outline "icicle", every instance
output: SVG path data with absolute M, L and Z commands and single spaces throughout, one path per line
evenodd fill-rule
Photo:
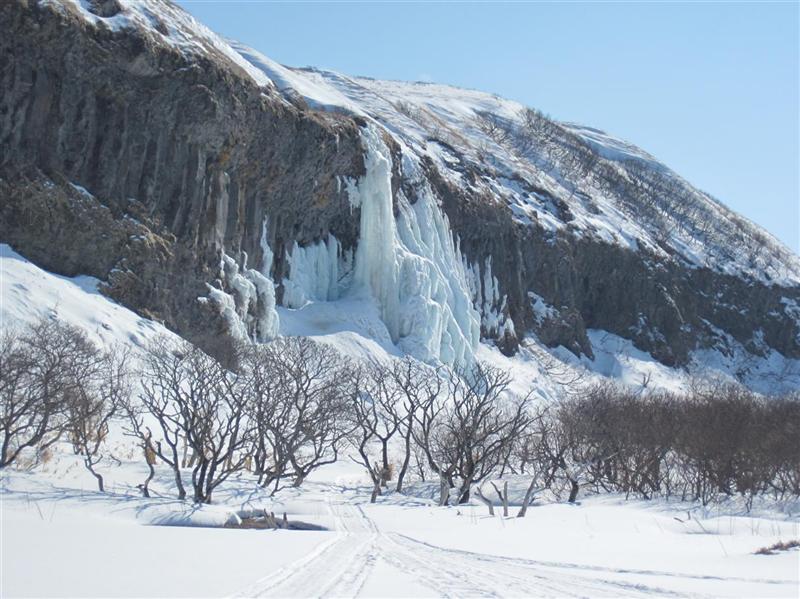
M 507 333 L 513 336 L 516 335 L 514 323 L 506 314 L 507 296 L 500 293 L 499 282 L 492 272 L 492 256 L 487 256 L 481 268 L 479 263 L 468 265 L 462 256 L 462 267 L 465 272 L 473 304 L 480 314 L 480 319 L 485 335 L 496 338 L 501 338 Z
M 369 289 L 378 302 L 383 319 L 392 338 L 396 342 L 399 336 L 399 300 L 397 282 L 399 266 L 397 252 L 396 228 L 393 210 L 391 183 L 391 157 L 377 130 L 371 127 L 362 129 L 362 139 L 367 150 L 365 159 L 366 173 L 355 185 L 348 183 L 350 202 L 361 209 L 360 234 L 355 260 L 354 284 Z
M 448 364 L 471 362 L 479 339 L 479 317 L 472 304 L 470 290 L 461 258 L 455 247 L 447 221 L 437 206 L 430 189 L 424 186 L 415 205 L 411 206 L 401 194 L 398 198 L 399 217 L 395 219 L 393 207 L 391 181 L 392 164 L 391 155 L 376 129 L 371 126 L 361 130 L 366 151 L 366 175 L 356 183 L 347 182 L 351 204 L 361 209 L 360 236 L 355 258 L 354 288 L 368 291 L 378 302 L 382 318 L 394 341 L 405 351 L 423 360 L 439 360 Z M 416 168 L 410 160 L 405 160 L 403 169 L 410 170 Z
M 312 301 L 330 301 L 340 298 L 340 280 L 347 267 L 347 257 L 342 254 L 340 243 L 333 235 L 329 234 L 326 240 L 302 248 L 295 242 L 289 258 L 289 276 L 284 279 L 284 304 L 291 308 L 299 308 Z
M 273 254 L 267 242 L 267 223 L 266 218 L 262 226 L 261 245 L 263 257 L 261 271 L 246 268 L 246 254 L 244 254 L 241 272 L 239 266 L 233 258 L 223 253 L 220 265 L 220 277 L 229 292 L 209 286 L 209 296 L 214 302 L 233 336 L 240 339 L 253 339 L 260 342 L 271 340 L 278 335 L 279 319 L 275 306 L 274 285 L 270 277 Z

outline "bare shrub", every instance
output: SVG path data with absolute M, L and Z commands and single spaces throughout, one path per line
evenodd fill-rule
M 779 552 L 800 548 L 800 540 L 792 540 L 788 541 L 784 541 L 778 542 L 770 546 L 766 546 L 759 549 L 753 553 L 757 555 L 773 555 Z
M 180 470 L 179 445 L 183 440 L 192 452 L 190 465 L 193 500 L 210 504 L 214 490 L 232 474 L 243 469 L 246 458 L 244 450 L 249 442 L 249 424 L 246 414 L 247 385 L 234 373 L 227 370 L 217 361 L 188 343 L 173 345 L 161 338 L 147 348 L 142 374 L 140 401 L 159 424 L 162 435 L 153 442 L 149 431 L 132 421 L 131 426 L 133 430 L 139 429 L 145 451 L 153 450 L 158 457 L 173 469 L 179 498 L 186 497 Z
M 245 371 L 249 377 L 248 394 L 248 412 L 253 420 L 254 433 L 249 450 L 254 459 L 256 471 L 263 486 L 273 485 L 273 492 L 278 490 L 282 481 L 290 478 L 294 487 L 300 486 L 313 470 L 336 461 L 344 439 L 352 430 L 351 418 L 347 415 L 357 386 L 353 382 L 352 368 L 348 361 L 331 348 L 302 337 L 283 337 L 264 345 L 253 346 L 245 358 Z
M 370 502 L 374 502 L 390 479 L 389 442 L 398 433 L 402 420 L 397 408 L 401 400 L 400 395 L 389 374 L 390 368 L 382 363 L 374 361 L 356 370 L 357 390 L 353 395 L 352 412 L 355 426 L 352 434 L 353 442 L 359 456 L 356 461 L 365 467 L 374 484 Z M 379 454 L 377 458 L 372 454 L 371 449 L 377 445 Z
M 44 318 L 20 330 L 4 332 L 0 337 L 0 433 L 2 437 L 2 447 L 0 453 L 0 468 L 13 463 L 25 449 L 30 448 L 42 452 L 60 439 L 63 431 L 68 398 L 74 393 L 76 364 L 85 355 L 96 351 L 77 329 L 54 319 Z
M 641 393 L 609 383 L 586 388 L 551 408 L 523 438 L 523 442 L 516 454 L 517 469 L 538 470 L 543 486 L 554 488 L 562 481 L 570 490 L 568 501 L 574 501 L 581 487 L 588 486 L 599 492 L 619 492 L 644 498 L 679 495 L 684 499 L 698 500 L 706 504 L 721 496 L 741 495 L 749 507 L 757 495 L 770 494 L 779 497 L 800 495 L 800 450 L 796 441 L 800 432 L 800 400 L 796 394 L 778 398 L 764 398 L 736 384 L 706 383 L 694 386 L 685 397 L 663 392 Z
M 127 354 L 119 349 L 108 352 L 101 352 L 88 345 L 83 345 L 84 350 L 72 361 L 70 376 L 73 384 L 67 397 L 65 431 L 76 455 L 80 455 L 86 468 L 97 480 L 99 491 L 104 492 L 104 479 L 95 467 L 105 459 L 102 450 L 109 428 L 109 424 L 119 411 L 122 405 L 130 395 L 130 385 L 127 367 Z

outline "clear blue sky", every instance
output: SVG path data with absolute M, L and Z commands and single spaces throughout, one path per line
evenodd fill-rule
M 769 230 L 796 252 L 800 251 L 799 95 L 800 13 L 799 3 L 484 3 L 360 2 L 312 3 L 215 0 L 179 0 L 182 5 L 213 30 L 246 43 L 285 65 L 320 67 L 356 75 L 405 80 L 429 80 L 492 92 L 540 109 L 554 117 L 598 127 L 643 147 L 696 185 Z

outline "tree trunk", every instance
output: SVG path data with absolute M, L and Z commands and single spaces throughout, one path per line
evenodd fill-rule
M 486 505 L 489 511 L 490 517 L 495 515 L 493 504 L 489 499 L 484 496 L 479 486 L 476 489 L 475 493 L 478 499 Z
M 388 457 L 388 440 L 382 440 L 382 461 L 381 484 L 382 486 L 386 487 L 390 474 L 389 462 Z
M 469 502 L 470 498 L 470 483 L 467 481 L 465 481 L 459 490 L 459 497 L 458 504 L 465 504 Z
M 86 457 L 85 462 L 86 467 L 92 475 L 97 479 L 99 492 L 103 493 L 105 492 L 104 485 L 104 481 L 102 476 L 94 470 L 93 465 L 90 459 Z
M 440 476 L 440 497 L 439 506 L 444 506 L 448 505 L 449 498 L 450 492 L 450 485 L 445 476 Z
M 148 460 L 147 463 L 149 469 L 149 473 L 147 477 L 143 483 L 138 486 L 142 493 L 143 497 L 150 498 L 149 489 L 149 484 L 154 477 L 155 472 L 153 464 L 152 465 Z
M 501 493 L 500 489 L 492 481 L 491 484 L 499 498 L 503 507 L 503 516 L 508 518 L 508 482 L 504 480 L 503 490 Z
M 182 462 L 182 467 L 188 467 L 188 444 L 184 438 L 183 449 Z
M 411 449 L 410 432 L 405 438 L 405 450 L 404 459 L 398 474 L 396 489 L 398 493 L 402 492 L 402 488 L 405 475 L 409 466 L 411 455 Z
M 577 481 L 573 479 L 569 479 L 571 486 L 570 494 L 568 500 L 569 503 L 575 503 L 579 490 L 579 485 Z
M 377 498 L 381 493 L 381 479 L 375 476 L 373 489 L 371 494 L 370 503 L 375 503 Z
M 176 486 L 178 490 L 178 499 L 183 501 L 186 497 L 186 491 L 182 482 L 180 471 L 176 461 L 176 464 L 173 468 Z
M 531 481 L 526 491 L 523 501 L 522 505 L 517 515 L 518 518 L 522 518 L 526 517 L 527 509 L 529 506 L 533 499 L 534 494 L 536 490 L 535 485 L 536 481 L 536 477 L 532 477 Z

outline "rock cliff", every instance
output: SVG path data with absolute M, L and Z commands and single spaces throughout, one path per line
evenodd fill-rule
M 0 239 L 44 268 L 67 275 L 90 274 L 104 281 L 103 293 L 222 354 L 228 334 L 269 337 L 274 304 L 292 305 L 318 293 L 319 281 L 311 281 L 324 265 L 327 301 L 357 278 L 364 205 L 354 201 L 354 192 L 370 177 L 365 130 L 377 131 L 389 158 L 390 225 L 397 229 L 397 250 L 396 273 L 379 284 L 397 287 L 400 315 L 392 340 L 420 347 L 420 324 L 411 313 L 431 305 L 445 306 L 435 317 L 439 337 L 422 357 L 452 360 L 470 343 L 473 317 L 483 336 L 512 354 L 523 337 L 534 334 L 545 344 L 592 356 L 587 329 L 603 329 L 628 339 L 666 365 L 686 365 L 693 350 L 740 344 L 756 357 L 772 351 L 800 360 L 800 260 L 767 234 L 693 187 L 642 151 L 592 129 L 555 122 L 534 111 L 486 94 L 432 85 L 373 81 L 324 72 L 281 67 L 255 52 L 219 38 L 169 2 L 133 3 L 120 0 L 9 0 L 0 7 Z M 431 205 L 446 219 L 419 231 Z M 472 307 L 462 306 L 461 293 L 471 294 Z M 451 238 L 433 240 L 445 227 Z

